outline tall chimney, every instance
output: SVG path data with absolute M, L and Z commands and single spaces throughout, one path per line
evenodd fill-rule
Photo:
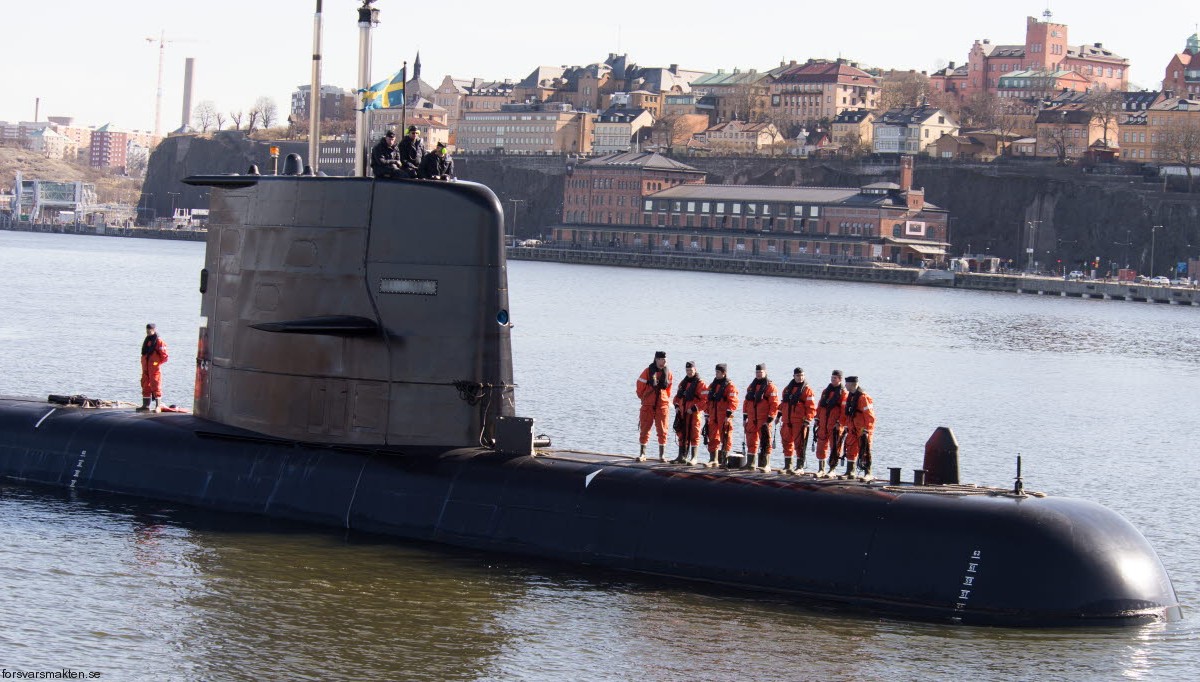
M 191 118 L 193 87 L 194 58 L 188 56 L 185 60 L 184 86 L 183 95 L 182 115 L 181 128 L 185 129 L 189 126 Z
M 907 192 L 912 189 L 913 175 L 913 158 L 909 155 L 905 155 L 900 157 L 900 188 L 901 192 Z

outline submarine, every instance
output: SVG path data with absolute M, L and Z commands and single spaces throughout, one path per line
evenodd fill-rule
M 639 462 L 630 456 L 552 448 L 516 410 L 502 205 L 489 188 L 476 183 L 319 176 L 292 155 L 280 175 L 212 175 L 187 177 L 186 183 L 209 187 L 211 206 L 204 265 L 197 278 L 201 299 L 193 413 L 149 413 L 11 397 L 0 398 L 0 479 L 25 484 L 135 496 L 227 512 L 262 515 L 486 551 L 782 595 L 803 604 L 839 607 L 892 617 L 984 626 L 1061 627 L 1132 625 L 1181 619 L 1183 611 L 1167 573 L 1150 543 L 1124 517 L 1094 502 L 1024 491 L 962 484 L 953 434 L 940 428 L 927 445 L 923 481 L 833 479 Z M 820 542 L 792 539 L 796 518 L 820 523 Z

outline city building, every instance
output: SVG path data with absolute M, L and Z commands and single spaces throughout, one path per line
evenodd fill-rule
M 948 212 L 924 201 L 924 191 L 912 189 L 912 157 L 901 158 L 900 183 L 876 183 L 859 188 L 778 187 L 685 183 L 645 194 L 640 200 L 640 225 L 592 221 L 595 210 L 551 229 L 554 241 L 563 247 L 600 248 L 712 256 L 770 258 L 827 262 L 886 261 L 902 264 L 926 264 L 944 261 L 947 246 Z M 621 175 L 615 175 L 610 182 L 621 182 Z
M 356 105 L 356 99 L 353 93 L 342 88 L 331 85 L 321 85 L 320 105 L 321 121 L 339 121 L 353 118 Z M 312 85 L 300 85 L 292 92 L 290 112 L 294 119 L 308 120 Z
M 1095 142 L 1104 139 L 1103 125 L 1097 120 L 1087 103 L 1075 102 L 1048 107 L 1039 112 L 1035 121 L 1037 146 L 1035 156 L 1063 160 L 1082 158 Z
M 712 98 L 715 116 L 714 123 L 734 120 L 751 121 L 759 121 L 766 117 L 770 95 L 769 86 L 773 76 L 767 73 L 761 73 L 754 69 L 745 71 L 735 68 L 728 72 L 721 68 L 716 73 L 703 75 L 689 84 L 695 93 Z M 694 110 L 684 113 L 696 113 Z
M 619 106 L 610 108 L 598 116 L 595 123 L 592 153 L 601 154 L 630 151 L 643 130 L 653 125 L 654 119 L 651 113 L 644 109 L 628 109 Z
M 957 134 L 945 133 L 928 147 L 928 154 L 936 158 L 978 161 L 987 162 L 1005 154 L 1006 149 L 1018 139 L 1016 135 L 982 131 Z
M 74 160 L 77 155 L 77 150 L 72 139 L 57 132 L 53 127 L 48 126 L 30 132 L 28 136 L 28 149 L 34 152 L 51 159 L 63 159 Z
M 1042 98 L 1064 92 L 1087 92 L 1092 86 L 1091 81 L 1076 71 L 1059 69 L 1054 71 L 1034 70 L 1026 70 L 1010 72 L 998 79 L 995 93 L 998 97 L 1023 99 L 1034 98 Z
M 939 72 L 932 78 L 935 91 L 952 93 L 963 99 L 978 93 L 995 93 L 999 87 L 1001 78 L 1013 72 L 1030 71 L 1073 71 L 1086 78 L 1092 87 L 1102 87 L 1112 90 L 1127 90 L 1129 60 L 1116 54 L 1099 43 L 1072 45 L 1068 44 L 1068 27 L 1064 24 L 1050 22 L 1051 14 L 1048 9 L 1043 15 L 1045 22 L 1027 16 L 1025 40 L 1023 44 L 994 44 L 988 39 L 976 40 L 970 49 L 966 68 L 949 68 Z
M 873 147 L 875 113 L 866 109 L 848 109 L 841 111 L 833 120 L 830 127 L 831 146 L 843 151 L 851 151 L 857 148 L 864 150 L 869 150 Z
M 569 104 L 558 102 L 540 102 L 527 104 L 505 104 L 496 112 L 464 112 L 457 136 L 457 148 L 464 153 L 561 154 L 591 154 L 596 113 L 577 110 Z
M 132 140 L 129 133 L 110 124 L 106 124 L 93 131 L 89 154 L 89 165 L 95 167 L 105 167 L 119 169 L 124 169 L 127 164 L 128 143 Z
M 927 146 L 947 133 L 958 134 L 958 125 L 950 115 L 937 107 L 924 104 L 916 107 L 904 107 L 890 110 L 881 114 L 873 124 L 873 149 L 874 153 L 897 154 L 916 154 L 924 152 Z
M 447 75 L 434 93 L 434 103 L 447 111 L 446 123 L 450 130 L 452 141 L 456 141 L 457 128 L 464 112 L 475 112 L 498 111 L 503 104 L 512 103 L 514 84 L 511 80 L 495 81 L 488 81 L 478 78 L 467 80 L 455 79 Z
M 775 124 L 762 122 L 754 123 L 737 120 L 731 120 L 716 124 L 705 131 L 701 141 L 706 148 L 717 154 L 752 154 L 769 153 L 773 146 L 784 141 L 784 137 Z
M 770 101 L 767 111 L 770 120 L 783 129 L 818 122 L 830 122 L 847 109 L 875 109 L 879 105 L 881 90 L 878 79 L 847 60 L 810 59 L 804 64 L 791 66 L 774 76 L 769 86 Z
M 402 136 L 409 126 L 416 126 L 421 133 L 426 149 L 431 151 L 439 141 L 450 145 L 450 135 L 447 123 L 448 112 L 427 99 L 406 95 L 404 108 L 399 107 L 371 110 L 369 114 L 369 139 L 372 145 L 390 129 L 396 131 L 397 136 Z
M 1183 51 L 1175 54 L 1167 65 L 1162 83 L 1162 90 L 1190 96 L 1200 95 L 1200 58 L 1196 58 L 1200 51 L 1200 33 L 1193 33 L 1188 39 Z
M 585 161 L 568 168 L 568 175 L 564 182 L 563 210 L 562 219 L 565 224 L 579 223 L 629 225 L 640 224 L 642 217 L 641 199 L 646 195 L 682 184 L 701 184 L 705 182 L 706 174 L 695 168 L 652 152 L 629 152 L 608 155 Z

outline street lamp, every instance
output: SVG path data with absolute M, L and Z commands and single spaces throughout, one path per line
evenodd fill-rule
M 1028 221 L 1029 233 L 1029 245 L 1026 249 L 1027 257 L 1027 271 L 1032 272 L 1034 253 L 1036 245 L 1036 231 L 1042 220 Z
M 1150 270 L 1149 274 L 1151 277 L 1155 276 L 1155 247 L 1156 239 L 1155 241 L 1156 230 L 1162 227 L 1162 225 L 1152 225 L 1152 242 L 1150 256 Z
M 513 216 L 510 224 L 511 228 L 511 235 L 510 246 L 515 245 L 515 240 L 517 228 L 518 205 L 526 202 L 522 199 L 509 198 L 508 200 L 512 206 Z
M 171 196 L 171 217 L 174 221 L 175 211 L 175 198 L 181 194 L 178 192 L 167 192 L 167 194 Z

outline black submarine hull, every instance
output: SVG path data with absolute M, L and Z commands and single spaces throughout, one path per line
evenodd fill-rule
M 0 399 L 0 477 L 11 481 L 138 496 L 225 511 L 251 513 L 467 547 L 780 593 L 908 618 L 986 625 L 1043 627 L 1134 624 L 1181 618 L 1181 609 L 1166 571 L 1144 536 L 1118 514 L 1091 502 L 952 487 L 870 484 L 635 463 L 626 457 L 563 452 L 513 457 L 482 448 L 425 448 L 391 452 L 284 441 L 188 415 L 55 406 L 34 400 Z

